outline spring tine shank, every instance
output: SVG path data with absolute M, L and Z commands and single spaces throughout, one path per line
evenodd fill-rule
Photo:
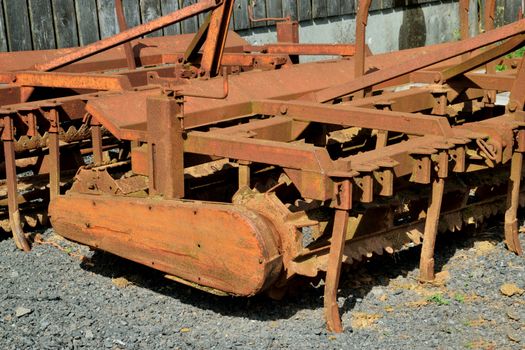
M 339 283 L 345 239 L 348 222 L 349 214 L 347 210 L 336 210 L 329 256 L 324 295 L 324 309 L 327 326 L 328 331 L 336 332 L 339 333 L 343 331 L 342 325 L 337 302 L 337 292 Z

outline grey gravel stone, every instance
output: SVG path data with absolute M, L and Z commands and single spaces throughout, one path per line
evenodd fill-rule
M 282 349 L 461 349 L 470 348 L 521 349 L 523 345 L 524 296 L 504 297 L 498 290 L 503 283 L 513 283 L 525 289 L 525 259 L 508 252 L 502 243 L 503 229 L 499 224 L 477 236 L 461 233 L 439 235 L 436 249 L 436 268 L 448 270 L 450 277 L 444 286 L 420 285 L 417 281 L 420 248 L 416 248 L 390 256 L 375 257 L 366 262 L 352 267 L 342 275 L 338 297 L 345 331 L 338 335 L 328 333 L 323 322 L 323 284 L 318 281 L 304 284 L 282 301 L 273 301 L 264 296 L 249 298 L 216 297 L 166 280 L 161 273 L 108 254 L 90 251 L 86 247 L 60 240 L 60 245 L 85 255 L 89 258 L 82 262 L 49 245 L 36 245 L 31 253 L 23 253 L 16 250 L 11 239 L 0 240 L 0 349 Z M 475 242 L 487 239 L 498 243 L 494 249 L 481 256 L 472 248 Z M 126 278 L 131 283 L 125 288 L 113 288 L 112 278 Z M 16 317 L 16 307 L 32 309 L 22 317 Z M 442 295 L 443 303 L 428 301 L 432 295 Z M 46 240 L 52 238 L 52 230 L 42 234 Z
M 15 310 L 15 316 L 18 317 L 22 317 L 31 313 L 32 311 L 31 309 L 24 307 L 17 307 Z

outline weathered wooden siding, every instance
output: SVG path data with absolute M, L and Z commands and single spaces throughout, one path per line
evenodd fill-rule
M 118 26 L 114 9 L 114 0 L 0 0 L 0 51 L 12 51 L 69 47 L 87 44 L 118 32 Z M 357 0 L 257 0 L 254 12 L 255 18 L 290 16 L 301 21 L 344 15 L 351 15 L 355 13 Z M 198 0 L 122 0 L 129 27 L 149 21 L 169 12 L 196 2 Z M 232 26 L 236 31 L 273 24 L 273 22 L 251 23 L 248 14 L 248 5 L 251 0 L 236 0 Z M 204 19 L 203 14 L 149 35 L 152 36 L 195 32 Z M 429 3 L 440 0 L 372 0 L 371 11 L 389 9 L 400 6 Z M 505 16 L 510 17 L 516 11 L 519 0 L 497 0 L 507 2 Z

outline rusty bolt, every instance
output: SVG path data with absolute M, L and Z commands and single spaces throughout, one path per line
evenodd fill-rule
M 436 83 L 440 83 L 441 81 L 441 75 L 440 73 L 436 73 L 434 76 L 434 82 Z
M 518 106 L 517 102 L 515 101 L 510 101 L 508 105 L 508 110 L 511 112 L 515 112 L 517 110 Z
M 288 107 L 286 105 L 282 105 L 280 108 L 280 112 L 282 115 L 286 115 L 288 111 Z

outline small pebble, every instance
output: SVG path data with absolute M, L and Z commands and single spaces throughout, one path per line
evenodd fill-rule
M 15 316 L 18 317 L 22 317 L 31 313 L 32 311 L 31 309 L 24 307 L 17 307 L 15 310 Z

